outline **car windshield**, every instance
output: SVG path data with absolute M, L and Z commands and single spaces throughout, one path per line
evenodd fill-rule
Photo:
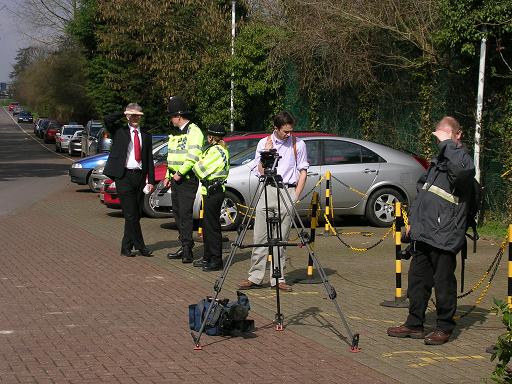
M 253 160 L 255 156 L 256 146 L 253 146 L 241 152 L 236 154 L 230 158 L 230 166 L 232 167 L 241 165 L 247 163 L 252 160 Z
M 96 136 L 98 133 L 103 127 L 102 125 L 91 125 L 90 130 L 89 136 Z
M 84 127 L 76 126 L 74 127 L 64 127 L 63 130 L 62 134 L 65 135 L 74 135 L 74 133 L 79 131 L 84 129 L 82 128 Z

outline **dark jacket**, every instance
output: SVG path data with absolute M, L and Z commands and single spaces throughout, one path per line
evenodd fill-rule
M 473 160 L 462 146 L 457 146 L 453 140 L 445 140 L 439 144 L 439 153 L 431 162 L 426 174 L 418 182 L 418 194 L 411 206 L 409 222 L 410 226 L 410 236 L 413 241 L 420 241 L 449 252 L 457 253 L 463 247 L 467 225 L 467 218 L 468 202 L 471 198 L 472 188 L 472 180 L 475 174 L 475 170 Z
M 121 111 L 107 116 L 104 119 L 107 131 L 110 133 L 112 140 L 112 145 L 110 153 L 103 172 L 104 174 L 113 179 L 122 177 L 124 175 L 128 151 L 128 147 L 131 141 L 130 132 L 129 128 L 127 124 L 121 125 L 115 123 L 124 115 Z M 151 135 L 140 129 L 142 141 L 141 145 L 142 147 L 142 173 L 147 176 L 147 182 L 154 185 L 155 184 L 154 169 L 154 165 L 152 151 L 152 140 Z

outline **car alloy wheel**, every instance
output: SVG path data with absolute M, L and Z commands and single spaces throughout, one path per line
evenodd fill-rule
M 386 227 L 391 225 L 394 220 L 394 212 L 395 204 L 398 200 L 404 203 L 405 199 L 401 193 L 392 188 L 383 188 L 372 193 L 368 201 L 366 209 L 366 217 L 371 224 L 378 227 Z
M 226 191 L 224 200 L 221 208 L 220 221 L 222 230 L 230 231 L 231 230 L 236 230 L 241 223 L 243 215 L 238 213 L 238 205 L 242 203 L 241 199 L 231 191 Z

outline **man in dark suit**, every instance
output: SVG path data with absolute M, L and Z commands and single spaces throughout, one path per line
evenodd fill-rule
M 106 128 L 112 136 L 112 148 L 104 169 L 104 174 L 113 179 L 116 184 L 116 188 L 120 198 L 122 210 L 125 218 L 124 234 L 121 245 L 121 256 L 134 257 L 133 248 L 137 249 L 144 256 L 151 256 L 153 251 L 145 245 L 140 224 L 143 202 L 143 190 L 147 180 L 146 192 L 151 192 L 155 183 L 154 176 L 154 166 L 152 152 L 152 142 L 151 135 L 141 130 L 139 124 L 143 112 L 141 107 L 135 103 L 129 103 L 124 112 L 119 112 L 104 117 Z M 129 123 L 123 127 L 115 124 L 121 118 L 124 113 Z

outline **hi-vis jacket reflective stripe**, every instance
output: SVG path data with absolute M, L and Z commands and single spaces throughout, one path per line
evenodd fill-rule
M 167 163 L 168 167 L 166 175 L 166 178 L 170 178 L 174 173 L 178 172 L 182 175 L 187 175 L 187 174 L 198 160 L 202 152 L 204 137 L 202 132 L 197 125 L 189 122 L 187 126 L 178 134 L 170 135 L 169 134 Z
M 200 180 L 210 182 L 215 180 L 222 181 L 227 179 L 229 172 L 229 153 L 225 148 L 218 144 L 207 147 L 200 157 L 199 161 L 194 164 L 193 171 Z M 205 195 L 208 193 L 204 184 L 201 188 L 201 194 Z M 221 187 L 225 190 L 224 186 Z

